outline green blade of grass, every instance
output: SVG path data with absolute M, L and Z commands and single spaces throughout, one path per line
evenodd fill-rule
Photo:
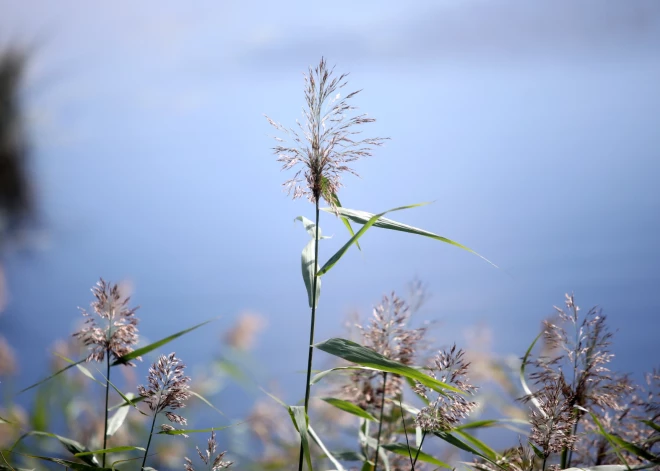
M 500 268 L 492 262 L 475 251 L 455 241 L 431 232 L 391 220 L 380 216 L 377 221 L 373 223 L 374 227 L 403 232 L 431 238 L 454 246 L 467 251 L 479 257 L 496 268 Z M 337 212 L 341 217 L 345 217 L 359 224 L 367 224 L 375 215 L 366 211 L 354 210 L 338 207 Z M 322 210 L 330 213 L 334 213 L 333 208 L 321 208 Z
M 329 374 L 333 372 L 345 370 L 365 370 L 378 371 L 373 368 L 371 368 L 360 366 L 345 366 L 343 367 L 337 367 L 326 370 L 319 373 L 314 376 L 310 381 L 310 385 L 314 385 L 322 379 Z
M 130 409 L 127 407 L 120 407 L 114 415 L 108 420 L 107 431 L 107 436 L 113 436 L 121 426 L 124 422 L 127 416 Z M 133 397 L 132 393 L 128 393 L 126 397 L 132 401 Z
M 63 467 L 76 471 L 114 471 L 110 468 L 106 468 L 98 466 L 85 464 L 62 459 L 36 455 L 25 453 L 12 452 L 19 455 L 50 462 L 58 464 Z
M 85 452 L 75 454 L 74 456 L 78 457 L 96 454 L 107 454 L 128 451 L 136 450 L 144 452 L 146 450 L 142 447 L 130 446 L 119 446 L 116 447 Z
M 208 400 L 198 393 L 191 390 L 188 390 L 190 394 L 196 397 L 223 416 L 226 417 L 226 416 L 222 411 L 217 408 Z
M 113 406 L 108 409 L 110 411 L 123 407 L 130 406 L 134 406 L 138 403 L 142 401 L 147 398 L 141 396 L 133 397 L 131 396 L 130 400 L 117 404 Z M 127 398 L 128 396 L 133 393 L 129 393 L 125 395 Z
M 59 370 L 53 374 L 44 379 L 25 388 L 21 390 L 18 394 L 20 394 L 38 386 L 57 376 L 75 366 L 86 361 L 87 360 L 83 359 L 73 364 L 71 364 Z
M 290 416 L 294 425 L 300 436 L 305 458 L 309 471 L 312 471 L 312 466 L 308 434 L 308 417 L 303 406 L 289 406 L 288 408 Z
M 347 217 L 339 215 L 340 219 L 344 225 L 347 229 L 352 238 L 355 234 L 355 233 Z M 332 193 L 332 197 L 337 208 L 342 208 L 340 201 L 336 193 Z M 355 243 L 357 248 L 361 251 L 361 248 L 358 241 L 356 239 Z
M 191 433 L 207 433 L 215 431 L 220 431 L 232 427 L 245 423 L 245 421 L 241 421 L 233 424 L 217 427 L 208 428 L 200 429 L 188 429 L 159 431 L 157 434 L 170 435 L 185 435 Z
M 320 438 L 315 432 L 311 426 L 308 426 L 308 430 L 309 434 L 317 445 L 318 445 L 325 454 L 328 459 L 333 463 L 336 468 L 336 471 L 345 471 L 345 469 L 327 448 L 323 443 Z
M 314 273 L 315 267 L 318 271 L 319 266 L 315 259 L 315 248 L 316 227 L 314 223 L 303 216 L 299 216 L 294 220 L 301 221 L 311 238 L 304 248 L 301 255 L 301 264 L 302 274 L 308 297 L 308 303 L 310 308 L 312 308 L 313 296 L 312 290 L 313 286 Z M 321 280 L 319 277 L 316 284 L 316 298 L 317 307 L 320 295 L 321 287 Z M 323 236 L 319 227 L 319 240 L 327 238 Z
M 396 443 L 391 444 L 382 444 L 381 447 L 391 452 L 402 456 L 409 457 L 410 452 L 408 446 L 404 444 Z M 420 450 L 417 456 L 417 460 L 438 466 L 443 468 L 454 469 L 449 465 L 441 461 L 426 453 L 421 451 Z M 417 453 L 417 451 L 413 449 L 413 454 Z
M 415 204 L 394 208 L 372 216 L 369 220 L 365 222 L 362 228 L 342 247 L 332 256 L 318 272 L 317 276 L 321 276 L 328 272 L 344 255 L 353 243 L 354 243 L 371 227 L 377 222 L 380 217 L 390 212 L 413 208 L 425 205 L 430 203 L 421 203 L 419 204 Z
M 363 409 L 352 403 L 348 401 L 330 397 L 325 397 L 320 399 L 331 405 L 339 409 L 356 416 L 372 421 L 377 422 L 377 419 L 372 415 Z
M 547 417 L 547 415 L 544 411 L 539 401 L 533 394 L 531 390 L 527 384 L 525 377 L 525 367 L 527 363 L 528 358 L 533 348 L 537 342 L 543 334 L 542 331 L 534 340 L 529 347 L 526 352 L 522 360 L 520 371 L 520 378 L 521 384 L 525 393 L 529 396 L 532 403 L 538 410 L 543 417 Z
M 21 441 L 29 436 L 39 436 L 57 439 L 73 456 L 77 453 L 89 452 L 90 450 L 80 443 L 72 439 L 52 433 L 40 431 L 30 431 L 20 436 L 8 451 L 12 451 Z M 86 463 L 91 466 L 98 466 L 98 463 L 93 456 L 87 456 L 80 458 Z
M 76 367 L 79 371 L 92 380 L 99 384 L 105 389 L 106 385 L 100 381 L 98 381 L 90 371 L 85 367 L 80 364 L 80 362 L 76 362 L 68 358 L 67 357 L 56 352 L 54 352 L 54 355 Z
M 374 351 L 349 340 L 338 338 L 332 338 L 313 346 L 320 350 L 343 359 L 360 365 L 410 378 L 417 381 L 441 394 L 445 394 L 445 389 L 463 395 L 466 393 L 455 387 L 437 380 L 427 375 L 416 369 L 391 360 L 384 356 Z
M 468 444 L 460 440 L 451 434 L 447 432 L 442 432 L 432 432 L 435 436 L 460 449 L 468 452 L 480 457 L 499 468 L 506 471 L 507 470 L 503 466 L 482 453 Z
M 217 319 L 217 317 L 206 321 L 189 328 L 181 331 L 146 346 L 133 351 L 119 358 L 110 365 L 113 366 L 124 364 L 156 349 L 192 331 Z

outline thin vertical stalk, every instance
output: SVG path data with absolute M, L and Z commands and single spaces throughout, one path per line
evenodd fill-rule
M 418 458 L 425 438 L 427 434 L 427 433 L 425 430 L 422 435 L 422 439 L 418 448 L 414 459 L 412 465 L 412 471 L 414 471 L 415 468 L 414 468 Z
M 110 384 L 109 386 L 110 378 L 110 358 L 109 351 L 107 351 L 106 354 L 107 365 L 106 380 L 105 408 L 104 432 L 103 439 L 103 449 L 106 449 L 107 443 L 108 417 L 109 394 Z M 106 453 L 104 453 L 102 460 L 102 466 L 105 467 L 106 461 Z
M 375 460 L 374 471 L 377 471 L 379 457 L 380 443 L 383 420 L 384 408 L 385 393 L 387 377 L 387 372 L 383 372 L 383 385 L 381 397 L 381 407 L 377 440 L 376 455 Z
M 403 424 L 404 432 L 405 435 L 408 452 L 411 464 L 411 469 L 413 469 L 414 465 L 409 442 L 405 420 L 405 416 L 404 411 L 402 407 L 401 397 L 399 397 L 400 408 L 401 412 L 401 416 Z
M 310 391 L 310 386 L 313 354 L 314 334 L 316 310 L 317 299 L 316 298 L 317 289 L 318 257 L 319 227 L 319 198 L 317 195 L 315 203 L 315 242 L 314 249 L 315 253 L 314 262 L 314 274 L 312 286 L 312 300 L 311 315 L 310 332 L 308 357 L 306 379 L 306 388 L 304 406 L 306 415 L 308 410 Z M 298 470 L 302 471 L 303 467 L 303 446 L 301 441 L 299 456 L 299 463 Z
M 148 452 L 152 438 L 154 428 L 157 414 L 157 412 L 155 412 L 153 418 L 151 428 L 147 445 L 146 447 L 144 456 L 142 464 L 140 469 L 142 470 L 145 466 Z

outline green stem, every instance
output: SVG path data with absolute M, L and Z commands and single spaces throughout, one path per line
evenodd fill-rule
M 414 459 L 412 465 L 412 471 L 414 471 L 414 468 L 416 463 L 423 444 L 423 442 L 426 436 L 427 432 L 425 430 L 422 435 L 422 438 L 420 444 L 418 448 Z
M 106 354 L 107 365 L 106 382 L 105 407 L 104 433 L 103 438 L 103 449 L 106 449 L 107 443 L 108 417 L 109 390 L 110 388 L 109 382 L 110 376 L 110 358 L 109 351 L 107 351 Z M 104 453 L 102 460 L 102 467 L 105 467 L 106 461 L 106 453 Z
M 318 260 L 319 222 L 319 198 L 317 195 L 315 206 L 315 244 L 314 248 L 315 252 L 314 263 L 314 276 L 312 286 L 312 297 L 311 318 L 309 344 L 308 358 L 306 380 L 306 389 L 304 405 L 306 415 L 308 410 L 310 391 L 310 387 L 312 364 L 313 355 L 314 333 L 317 298 L 316 300 L 317 284 Z M 303 467 L 303 450 L 302 439 L 301 441 L 298 470 L 302 471 Z
M 374 471 L 378 471 L 377 470 L 379 455 L 380 443 L 382 427 L 383 419 L 384 408 L 385 390 L 387 378 L 387 371 L 382 374 L 384 379 L 381 397 L 381 407 L 377 440 L 376 455 L 375 460 Z
M 401 412 L 401 416 L 403 424 L 404 432 L 405 435 L 408 452 L 411 464 L 411 468 L 414 467 L 413 460 L 410 447 L 405 420 L 405 416 L 404 411 L 402 407 L 401 397 L 399 397 L 400 408 Z
M 144 467 L 146 463 L 147 456 L 151 441 L 157 415 L 157 412 L 155 412 L 153 418 L 150 432 L 148 442 L 146 447 L 144 456 L 142 464 L 140 469 L 142 470 Z
M 547 456 L 544 456 L 543 464 L 542 467 L 542 471 L 545 471 L 546 466 Z

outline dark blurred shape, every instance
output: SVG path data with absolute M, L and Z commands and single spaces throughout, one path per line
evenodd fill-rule
M 24 131 L 19 94 L 20 85 L 25 70 L 26 54 L 17 48 L 8 48 L 0 53 L 0 247 L 7 237 L 26 221 L 33 209 L 32 200 L 26 173 L 28 150 L 27 140 Z

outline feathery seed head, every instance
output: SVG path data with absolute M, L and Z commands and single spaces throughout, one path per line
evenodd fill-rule
M 445 391 L 427 406 L 421 409 L 415 419 L 415 424 L 425 431 L 446 431 L 457 425 L 476 407 L 477 403 L 467 400 L 464 395 L 449 391 Z M 428 374 L 442 382 L 453 385 L 465 393 L 471 395 L 476 392 L 477 388 L 469 383 L 467 376 L 469 364 L 464 361 L 464 350 L 456 350 L 455 344 L 450 350 L 438 352 L 431 365 L 427 367 Z M 429 388 L 417 382 L 414 388 L 415 392 L 428 399 Z
M 283 132 L 292 142 L 286 145 L 283 139 L 275 138 L 279 143 L 272 149 L 283 165 L 282 170 L 288 170 L 300 164 L 304 167 L 296 173 L 293 178 L 283 184 L 290 194 L 292 190 L 294 199 L 305 196 L 312 202 L 317 202 L 321 196 L 334 207 L 336 202 L 332 196 L 342 186 L 341 174 L 346 172 L 358 175 L 347 164 L 363 157 L 371 156 L 373 147 L 382 145 L 384 138 L 356 139 L 360 131 L 355 130 L 356 126 L 376 121 L 365 114 L 348 117 L 348 113 L 357 108 L 348 103 L 359 91 L 352 92 L 343 97 L 340 91 L 347 83 L 346 78 L 348 74 L 332 77 L 334 68 L 329 69 L 323 57 L 318 66 L 308 72 L 305 76 L 305 92 L 306 106 L 303 110 L 304 124 L 297 121 L 298 129 L 287 128 L 266 116 L 269 123 L 279 131 Z
M 128 304 L 131 298 L 123 296 L 117 284 L 112 285 L 107 283 L 102 279 L 91 289 L 96 300 L 90 304 L 94 312 L 105 321 L 105 325 L 99 326 L 96 319 L 83 309 L 79 309 L 86 318 L 85 325 L 80 331 L 72 335 L 82 340 L 84 345 L 92 347 L 86 361 L 103 361 L 106 353 L 117 359 L 133 351 L 133 346 L 137 344 L 138 338 L 137 330 L 138 319 L 134 315 L 138 308 L 129 308 Z M 131 366 L 135 366 L 134 362 L 126 362 Z
M 139 385 L 138 390 L 140 395 L 145 398 L 145 402 L 149 405 L 150 410 L 157 414 L 163 411 L 170 422 L 185 425 L 187 420 L 171 411 L 185 407 L 184 401 L 190 397 L 189 386 L 190 378 L 184 375 L 185 365 L 176 357 L 174 352 L 167 356 L 163 355 L 150 367 L 148 378 L 149 388 Z M 169 425 L 165 425 L 163 430 L 171 430 Z
M 226 450 L 214 457 L 217 447 L 214 430 L 212 431 L 211 436 L 208 441 L 208 446 L 204 453 L 197 447 L 197 452 L 200 458 L 204 463 L 209 471 L 218 471 L 222 469 L 228 468 L 234 463 L 229 461 L 223 461 L 223 458 L 226 453 Z M 185 462 L 184 467 L 185 471 L 196 471 L 192 465 L 192 460 L 187 457 L 184 457 Z

